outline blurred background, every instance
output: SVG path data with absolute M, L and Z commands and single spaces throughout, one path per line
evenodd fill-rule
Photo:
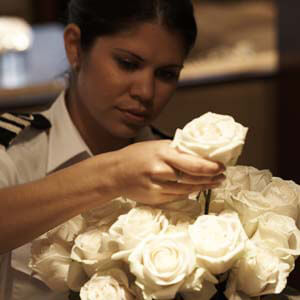
M 199 34 L 196 45 L 189 58 L 181 77 L 178 92 L 154 125 L 167 134 L 172 135 L 178 127 L 182 127 L 192 119 L 208 111 L 232 115 L 236 120 L 249 128 L 249 132 L 243 154 L 239 163 L 255 166 L 260 169 L 270 169 L 274 175 L 300 183 L 299 158 L 299 123 L 300 109 L 298 88 L 300 83 L 300 0 L 194 0 Z M 67 0 L 0 0 L 0 18 L 11 16 L 22 18 L 28 23 L 32 31 L 32 45 L 25 51 L 0 51 L 0 110 L 19 110 L 44 109 L 53 101 L 64 85 L 61 76 L 68 68 L 64 52 L 62 37 Z M 297 288 L 297 277 L 294 272 L 289 280 Z M 0 24 L 0 42 L 1 40 L 1 22 Z
M 252 165 L 260 169 L 267 168 L 277 175 L 287 179 L 292 179 L 299 183 L 300 179 L 298 152 L 298 119 L 299 111 L 298 90 L 300 59 L 300 1 L 296 0 L 193 0 L 199 32 L 197 42 L 186 64 L 180 80 L 178 92 L 156 123 L 159 128 L 166 133 L 172 135 L 177 127 L 182 127 L 193 118 L 207 111 L 232 115 L 237 120 L 249 128 L 248 138 L 240 163 Z M 69 68 L 65 56 L 62 35 L 66 19 L 67 0 L 0 0 L 0 19 L 9 16 L 19 17 L 26 21 L 32 29 L 32 44 L 27 51 L 16 53 L 12 51 L 0 51 L 0 109 L 28 109 L 47 106 L 64 86 L 60 76 Z

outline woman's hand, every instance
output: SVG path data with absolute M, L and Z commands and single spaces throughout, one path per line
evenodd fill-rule
M 115 188 L 119 190 L 120 195 L 127 197 L 138 202 L 154 205 L 176 200 L 188 195 L 193 192 L 213 188 L 219 185 L 225 177 L 222 173 L 226 170 L 222 164 L 180 152 L 170 146 L 170 141 L 161 140 L 159 141 L 152 141 L 133 144 L 113 153 L 118 156 L 116 167 L 115 166 L 113 176 L 115 183 Z
M 220 164 L 179 152 L 170 146 L 170 141 L 153 141 L 134 144 L 120 150 L 95 156 L 54 173 L 39 180 L 20 185 L 0 189 L 0 197 L 1 201 L 0 210 L 0 254 L 17 247 L 31 240 L 52 228 L 64 222 L 83 211 L 99 207 L 114 198 L 120 196 L 124 196 L 141 203 L 155 205 L 179 199 L 192 192 L 214 187 L 225 177 L 221 174 L 225 168 Z M 25 233 L 20 236 L 19 232 Z

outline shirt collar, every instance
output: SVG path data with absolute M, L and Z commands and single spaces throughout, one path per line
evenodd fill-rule
M 47 167 L 47 174 L 61 168 L 92 156 L 92 153 L 86 143 L 85 143 L 77 129 L 73 123 L 65 104 L 65 93 L 62 92 L 49 110 L 43 113 L 50 121 L 52 125 L 49 134 L 48 162 Z M 155 139 L 150 127 L 144 127 L 133 141 L 138 142 Z
M 50 173 L 66 164 L 68 162 L 81 154 L 85 153 L 86 157 L 88 157 L 92 155 L 90 150 L 84 141 L 81 137 L 78 131 L 72 121 L 66 107 L 65 100 L 65 94 L 63 91 L 51 107 L 45 114 L 49 119 L 52 125 L 49 134 L 48 162 L 47 169 L 47 173 Z

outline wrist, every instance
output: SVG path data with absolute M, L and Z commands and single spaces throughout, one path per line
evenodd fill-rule
M 116 187 L 113 174 L 114 172 L 114 164 L 111 158 L 105 154 L 101 154 L 90 158 L 54 173 L 46 179 L 52 182 L 56 182 L 55 186 L 58 194 L 65 199 L 69 199 L 68 202 L 73 202 L 74 209 L 81 211 L 98 207 L 107 202 L 119 196 Z
M 121 189 L 121 185 L 119 181 L 119 167 L 121 162 L 117 151 L 98 155 L 86 161 L 87 166 L 87 172 L 89 173 L 90 179 L 87 180 L 90 181 L 92 190 L 96 193 L 97 197 L 107 201 L 118 197 L 122 194 Z

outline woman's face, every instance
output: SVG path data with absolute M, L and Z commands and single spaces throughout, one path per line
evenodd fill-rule
M 185 49 L 180 35 L 169 31 L 159 24 L 151 23 L 143 23 L 130 30 L 113 35 L 99 37 L 93 46 L 81 59 L 75 87 L 75 99 L 71 99 L 76 102 L 76 109 L 80 116 L 84 116 L 85 126 L 100 130 L 104 130 L 114 137 L 127 138 L 135 137 L 141 128 L 151 123 L 169 101 L 176 87 L 185 56 Z

